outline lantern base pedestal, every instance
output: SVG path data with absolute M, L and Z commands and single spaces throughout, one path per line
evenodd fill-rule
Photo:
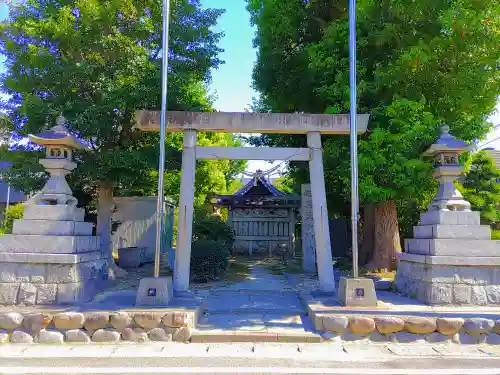
M 173 297 L 172 277 L 161 277 L 157 278 L 151 277 L 141 279 L 136 298 L 136 306 L 148 306 L 155 307 L 167 306 L 172 301 Z
M 350 278 L 342 277 L 340 279 L 337 299 L 338 297 L 339 302 L 347 306 L 356 306 L 377 307 L 377 300 L 374 283 L 372 279 L 364 278 Z
M 500 305 L 500 256 L 490 257 L 460 256 L 428 256 L 402 253 L 401 255 L 396 280 L 396 286 L 398 290 L 428 305 Z
M 414 227 L 414 238 L 405 240 L 405 253 L 401 253 L 396 280 L 396 285 L 399 290 L 411 297 L 430 305 L 500 305 L 500 241 L 491 240 L 491 232 L 489 226 L 480 225 L 480 213 L 471 211 L 431 211 L 420 215 L 420 225 Z

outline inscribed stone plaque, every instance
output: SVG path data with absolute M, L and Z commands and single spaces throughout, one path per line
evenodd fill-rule
M 312 208 L 312 201 L 311 184 L 303 184 L 301 188 L 301 214 L 302 220 L 301 233 L 302 241 L 303 263 L 303 268 L 305 272 L 316 273 L 316 251 L 314 229 L 314 224 Z
M 348 224 L 346 220 L 342 219 L 333 219 L 329 221 L 329 228 L 330 232 L 331 246 L 332 254 L 333 258 L 342 258 L 349 257 L 348 251 L 350 247 L 350 243 L 349 240 L 351 236 Z

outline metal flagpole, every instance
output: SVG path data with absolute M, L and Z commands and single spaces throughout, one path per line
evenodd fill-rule
M 351 197 L 352 205 L 351 209 L 352 223 L 352 243 L 353 265 L 353 277 L 358 278 L 358 217 L 359 213 L 358 192 L 358 173 L 357 128 L 357 101 L 356 62 L 356 0 L 349 0 L 349 61 L 350 69 L 349 73 L 350 83 L 350 139 L 351 161 Z
M 158 279 L 160 271 L 160 257 L 162 230 L 164 210 L 164 181 L 165 159 L 165 146 L 166 124 L 167 100 L 167 85 L 168 63 L 168 46 L 169 24 L 170 0 L 163 0 L 162 8 L 163 20 L 162 47 L 162 72 L 161 103 L 160 136 L 160 152 L 158 174 L 158 195 L 157 206 L 156 229 L 156 247 L 155 258 L 154 277 Z
M 10 194 L 11 190 L 10 188 L 10 184 L 7 184 L 7 194 L 6 205 L 6 209 L 8 209 L 10 204 Z

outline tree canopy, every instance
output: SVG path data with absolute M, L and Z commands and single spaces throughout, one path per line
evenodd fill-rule
M 0 26 L 0 52 L 6 56 L 5 71 L 1 78 L 2 91 L 10 97 L 1 105 L 11 118 L 8 127 L 17 138 L 54 126 L 54 119 L 61 113 L 66 118 L 68 128 L 89 145 L 89 151 L 77 153 L 79 180 L 91 185 L 101 182 L 108 182 L 121 187 L 122 193 L 152 194 L 156 189 L 159 135 L 133 130 L 136 109 L 156 109 L 160 108 L 161 66 L 161 2 L 149 0 L 71 1 L 38 1 L 30 0 L 11 7 L 9 19 Z M 200 1 L 173 0 L 171 9 L 168 85 L 168 109 L 176 110 L 212 111 L 212 99 L 205 89 L 210 82 L 210 70 L 220 65 L 218 42 L 223 34 L 211 31 L 223 11 L 218 9 L 202 9 Z M 177 135 L 168 134 L 167 139 L 167 170 L 174 171 L 179 168 L 182 139 Z M 235 163 L 219 164 L 216 170 L 230 180 Z M 235 142 L 231 136 L 204 135 L 204 142 Z M 17 168 L 17 176 L 26 175 L 30 170 Z M 18 146 L 18 150 L 33 151 L 33 146 Z M 219 176 L 201 189 L 212 188 Z M 35 174 L 41 170 L 34 168 Z M 167 193 L 176 194 L 175 190 Z
M 479 0 L 452 0 L 444 1 L 420 0 L 409 2 L 397 0 L 357 0 L 357 40 L 358 112 L 371 114 L 369 128 L 359 141 L 359 192 L 363 204 L 408 200 L 431 195 L 427 192 L 433 189 L 430 164 L 421 160 L 420 155 L 438 136 L 440 124 L 449 123 L 455 136 L 470 141 L 484 138 L 491 126 L 484 121 L 494 108 L 500 92 L 500 8 L 497 1 Z M 246 0 L 257 30 L 255 40 L 258 56 L 253 78 L 255 87 L 261 95 L 254 109 L 286 112 L 345 113 L 349 111 L 349 78 L 348 17 L 347 0 Z M 330 214 L 344 215 L 348 210 L 350 183 L 349 143 L 347 137 L 324 137 L 325 173 Z M 304 145 L 305 137 L 265 135 L 256 143 L 271 145 Z M 304 164 L 290 167 L 292 175 L 300 181 L 307 179 Z
M 481 217 L 484 222 L 491 225 L 500 223 L 500 172 L 495 166 L 492 157 L 485 151 L 481 151 L 472 156 L 469 168 L 464 180 L 463 187 L 463 192 L 464 196 L 471 204 L 473 209 L 481 212 Z
M 408 3 L 395 0 L 374 1 L 362 0 L 357 2 L 358 86 L 359 112 L 372 114 L 368 133 L 361 138 L 359 146 L 360 160 L 361 196 L 368 201 L 386 200 L 417 193 L 422 178 L 429 170 L 416 159 L 426 146 L 435 140 L 442 122 L 450 123 L 454 135 L 469 141 L 483 138 L 489 130 L 484 118 L 493 110 L 500 91 L 500 52 L 497 47 L 500 36 L 500 9 L 495 2 L 465 0 L 438 2 L 424 0 Z M 302 1 L 298 0 L 248 0 L 248 8 L 257 27 L 255 43 L 258 49 L 258 60 L 254 72 L 254 86 L 262 95 L 259 107 L 283 112 L 344 113 L 349 112 L 348 45 L 348 16 L 347 1 L 319 0 Z M 345 163 L 348 159 L 348 143 L 345 138 L 327 137 L 325 144 L 328 179 L 334 169 L 339 178 L 336 185 L 343 185 L 339 192 L 347 193 L 349 171 Z M 286 136 L 264 136 L 263 141 L 269 143 L 305 142 Z
M 98 199 L 97 233 L 101 239 L 101 245 L 111 258 L 111 221 L 113 206 L 113 193 L 133 195 L 156 195 L 159 134 L 142 132 L 134 129 L 136 109 L 160 109 L 161 88 L 162 28 L 162 3 L 154 0 L 26 0 L 10 7 L 9 19 L 0 26 L 0 52 L 6 57 L 5 71 L 0 78 L 1 90 L 9 98 L 0 106 L 8 115 L 10 121 L 1 121 L 16 139 L 54 126 L 56 117 L 61 114 L 66 118 L 68 129 L 88 145 L 88 150 L 76 153 L 75 158 L 79 166 L 69 179 L 80 203 L 89 204 Z M 211 31 L 223 10 L 202 8 L 200 0 L 171 0 L 168 82 L 168 110 L 212 111 L 212 98 L 206 90 L 211 78 L 210 72 L 222 63 L 218 56 L 222 50 L 217 46 L 223 34 Z M 25 146 L 18 145 L 18 156 L 0 149 L 1 155 L 18 162 L 11 171 L 12 181 L 22 184 L 22 190 L 39 188 L 44 176 L 39 167 L 35 166 L 36 148 L 29 144 Z M 197 185 L 197 201 L 203 201 L 207 190 L 227 188 L 240 164 L 232 162 L 203 162 L 198 172 Z M 182 138 L 178 135 L 168 134 L 166 141 L 167 156 L 166 161 L 167 181 L 166 194 L 176 196 L 179 190 L 178 179 Z M 199 139 L 211 144 L 238 142 L 230 135 L 205 134 Z

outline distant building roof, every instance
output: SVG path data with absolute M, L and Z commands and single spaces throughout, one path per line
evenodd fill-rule
M 255 174 L 255 175 L 244 187 L 237 191 L 234 195 L 238 196 L 255 195 L 269 195 L 278 197 L 286 195 L 271 184 L 265 177 L 259 169 Z
M 0 180 L 0 203 L 6 203 L 8 199 L 10 203 L 18 203 L 26 201 L 26 195 L 22 192 L 15 190 L 11 188 L 9 193 L 8 183 Z M 0 174 L 2 169 L 7 169 L 12 167 L 13 162 L 4 161 L 0 161 Z
M 489 149 L 485 149 L 492 157 L 497 169 L 500 169 L 500 150 Z

